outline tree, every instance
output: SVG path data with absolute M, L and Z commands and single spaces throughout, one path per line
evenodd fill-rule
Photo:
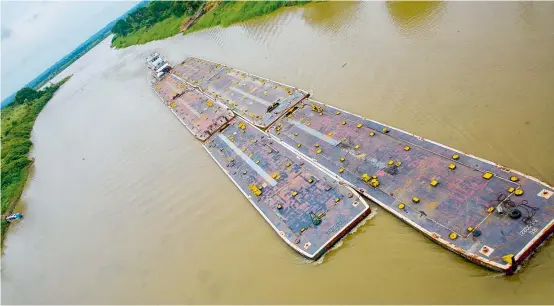
M 185 13 L 186 9 L 186 2 L 182 1 L 176 1 L 172 3 L 171 12 L 172 15 L 176 17 L 180 17 L 181 16 Z
M 193 15 L 198 9 L 204 5 L 204 1 L 151 1 L 146 6 L 138 8 L 137 10 L 131 13 L 124 19 L 119 20 L 112 29 L 112 32 L 117 36 L 125 36 L 130 33 L 146 27 L 150 27 L 157 23 L 162 21 L 172 16 L 179 18 L 184 15 Z
M 119 35 L 124 36 L 129 33 L 132 28 L 131 27 L 128 22 L 122 19 L 119 19 L 112 29 L 112 32 L 115 34 Z
M 26 87 L 17 92 L 13 102 L 15 105 L 27 102 L 35 99 L 40 97 L 40 93 L 32 88 Z

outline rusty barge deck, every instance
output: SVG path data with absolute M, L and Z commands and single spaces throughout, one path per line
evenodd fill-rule
M 201 141 L 204 141 L 235 117 L 235 114 L 227 109 L 224 105 L 217 101 L 212 100 L 193 87 L 182 82 L 173 76 L 168 75 L 155 84 L 154 90 L 160 98 L 193 135 Z
M 199 89 L 204 93 L 226 105 L 232 111 L 256 126 L 265 129 L 292 107 L 307 97 L 307 93 L 301 90 L 238 70 L 227 67 L 217 63 L 195 58 L 188 58 L 172 70 L 172 74 L 181 80 Z
M 370 213 L 370 208 L 354 189 L 342 184 L 332 176 L 286 148 L 280 141 L 271 139 L 267 134 L 237 117 L 224 130 L 208 140 L 204 146 L 206 150 L 283 240 L 299 253 L 310 259 L 317 259 L 333 246 L 340 238 Z
M 212 62 L 196 58 L 189 58 L 174 69 L 173 75 L 226 106 L 245 120 L 268 131 L 274 141 L 281 143 L 292 152 L 315 164 L 323 171 L 355 189 L 442 246 L 477 264 L 506 273 L 513 273 L 521 264 L 554 230 L 554 188 L 532 177 L 392 127 L 307 98 L 303 91 Z M 211 142 L 221 142 L 212 138 Z
M 264 132 L 245 120 L 239 118 L 217 99 L 207 95 L 173 75 L 167 75 L 153 85 L 153 89 L 164 103 L 195 137 L 204 143 L 204 148 L 280 237 L 297 252 L 310 259 L 317 259 L 326 252 L 341 238 L 368 215 L 371 211 L 364 199 L 352 188 L 296 153 L 287 149 L 281 141 L 272 139 Z M 296 104 L 307 95 L 299 90 L 293 100 L 283 89 L 280 93 L 272 93 L 271 99 L 289 100 Z M 275 107 L 267 118 L 273 121 L 278 117 L 279 107 Z M 261 98 L 253 100 L 260 104 Z M 258 122 L 263 125 L 263 120 Z
M 297 108 L 290 116 L 280 119 L 270 131 L 272 136 L 283 140 L 289 147 L 314 160 L 322 167 L 335 175 L 384 208 L 446 248 L 480 265 L 510 273 L 517 267 L 542 240 L 552 232 L 554 223 L 554 200 L 552 187 L 523 174 L 375 121 L 370 120 L 309 99 Z

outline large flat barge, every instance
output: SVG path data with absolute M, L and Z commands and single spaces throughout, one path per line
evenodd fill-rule
M 212 100 L 210 98 L 191 86 L 182 82 L 171 75 L 167 75 L 156 83 L 154 89 L 157 94 L 192 134 L 201 141 L 204 141 L 235 117 L 234 113 L 230 111 L 218 101 Z
M 446 248 L 474 262 L 496 270 L 512 272 L 554 228 L 554 200 L 552 187 L 533 178 L 507 168 L 375 121 L 370 120 L 309 99 L 288 116 L 280 119 L 270 131 L 273 137 L 283 140 L 289 147 L 314 160 L 323 168 L 346 181 L 364 195 Z
M 177 76 L 228 107 L 244 120 L 266 129 L 272 139 L 313 163 L 324 171 L 352 187 L 442 246 L 477 264 L 506 273 L 513 273 L 554 230 L 554 188 L 537 179 L 494 163 L 392 127 L 307 98 L 303 91 L 212 62 L 190 57 L 175 69 Z M 287 94 L 282 98 L 266 95 L 266 88 L 280 89 Z M 277 111 L 269 106 L 263 113 L 263 106 L 286 100 Z M 231 88 L 243 88 L 239 94 Z M 258 88 L 251 83 L 259 82 Z
M 224 130 L 208 140 L 204 146 L 206 150 L 264 218 L 287 244 L 304 256 L 311 259 L 317 259 L 333 246 L 345 234 L 370 213 L 369 207 L 356 191 L 285 147 L 280 141 L 272 139 L 264 132 L 237 117 Z
M 245 196 L 252 205 L 288 245 L 303 256 L 314 260 L 320 257 L 371 212 L 367 203 L 354 189 L 315 165 L 295 152 L 287 149 L 281 141 L 272 139 L 268 134 L 254 126 L 248 121 L 239 118 L 217 99 L 205 94 L 175 75 L 167 74 L 153 83 L 153 89 L 163 102 L 194 136 L 204 143 L 204 148 Z M 291 96 L 284 91 L 279 94 L 272 94 L 272 98 L 285 100 Z M 298 95 L 298 102 L 307 95 L 303 93 Z M 276 121 L 277 115 L 271 119 Z
M 249 74 L 245 72 L 202 59 L 188 58 L 173 69 L 172 74 L 225 104 L 229 109 L 258 127 L 265 129 L 292 107 L 307 97 L 308 93 L 296 88 L 260 77 Z

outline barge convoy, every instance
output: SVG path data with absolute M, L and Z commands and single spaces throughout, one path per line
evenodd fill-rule
M 147 61 L 154 75 L 153 89 L 163 102 L 202 144 L 210 155 L 284 241 L 305 257 L 316 260 L 371 212 L 362 194 L 442 246 L 479 265 L 509 274 L 514 273 L 554 230 L 554 188 L 538 179 L 407 132 L 310 99 L 308 92 L 210 61 L 191 57 L 174 67 L 156 61 L 161 56 L 154 54 Z

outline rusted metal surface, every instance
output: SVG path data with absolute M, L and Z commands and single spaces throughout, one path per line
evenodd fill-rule
M 234 117 L 234 113 L 230 111 L 223 105 L 217 101 L 211 99 L 194 88 L 170 75 L 168 75 L 154 84 L 154 89 L 158 95 L 171 110 L 188 129 L 196 137 L 200 140 L 204 141 L 226 124 Z
M 278 120 L 269 130 L 271 135 L 285 142 L 291 150 L 298 151 L 352 186 L 438 243 L 474 262 L 493 269 L 510 273 L 517 267 L 540 241 L 552 232 L 554 216 L 554 201 L 553 188 L 533 178 L 386 125 L 307 99 L 291 114 Z
M 256 76 L 212 62 L 196 58 L 188 58 L 172 70 L 173 75 L 200 89 L 205 93 L 217 99 L 238 115 L 244 118 L 253 124 L 263 129 L 267 127 L 286 111 L 306 97 L 307 93 L 298 89 L 273 81 Z
M 226 68 L 224 65 L 202 60 L 192 57 L 186 59 L 181 63 L 173 68 L 171 72 L 173 75 L 177 76 L 187 82 L 193 86 L 198 87 L 204 90 L 207 84 L 209 84 L 213 78 L 219 74 L 222 70 Z
M 370 213 L 370 208 L 356 191 L 346 185 L 342 185 L 332 176 L 298 156 L 292 151 L 284 147 L 279 141 L 271 139 L 267 134 L 240 118 L 236 118 L 222 131 L 216 134 L 205 143 L 204 147 L 230 178 L 247 197 L 251 203 L 287 244 L 306 257 L 316 259 L 326 252 L 330 247 L 367 215 Z
M 153 84 L 153 88 L 158 95 L 165 101 L 171 101 L 179 95 L 185 91 L 186 84 L 176 78 L 167 75 L 160 80 Z

